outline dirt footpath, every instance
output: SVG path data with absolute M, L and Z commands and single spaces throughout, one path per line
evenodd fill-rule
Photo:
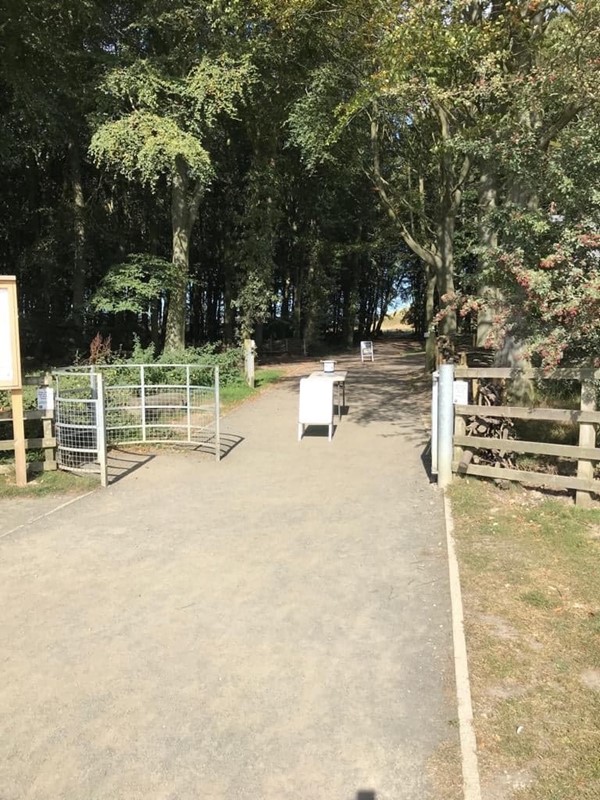
M 230 451 L 220 464 L 198 453 L 159 455 L 104 491 L 99 490 L 0 539 L 0 569 L 3 666 L 0 690 L 0 799 L 5 800 L 339 800 L 436 800 L 446 795 L 430 781 L 430 758 L 443 743 L 456 738 L 447 566 L 441 497 L 430 485 L 423 463 L 425 397 L 419 375 L 420 360 L 399 342 L 377 347 L 374 365 L 349 357 L 339 367 L 349 369 L 346 412 L 330 444 L 324 432 L 309 430 L 301 444 L 296 441 L 298 378 L 293 376 L 222 420 Z

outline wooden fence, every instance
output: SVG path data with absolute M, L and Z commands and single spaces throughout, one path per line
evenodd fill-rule
M 258 351 L 261 356 L 265 356 L 282 355 L 286 354 L 291 355 L 307 355 L 307 348 L 305 339 L 295 338 L 285 338 L 283 339 L 266 339 L 258 346 Z
M 596 447 L 596 426 L 600 424 L 600 411 L 596 410 L 596 381 L 600 380 L 600 370 L 586 369 L 557 369 L 549 373 L 533 369 L 516 371 L 509 368 L 473 368 L 457 366 L 454 377 L 471 381 L 471 399 L 476 395 L 477 383 L 481 380 L 505 381 L 518 379 L 575 380 L 581 384 L 580 409 L 532 408 L 523 406 L 455 405 L 455 411 L 453 471 L 460 474 L 475 475 L 491 478 L 517 481 L 521 483 L 557 489 L 575 489 L 576 503 L 588 506 L 592 494 L 600 495 L 600 480 L 594 479 L 594 466 L 600 459 L 600 448 Z M 578 445 L 570 445 L 513 439 L 492 438 L 466 435 L 466 419 L 471 416 L 480 417 L 551 421 L 579 425 Z M 501 453 L 524 453 L 555 456 L 574 460 L 577 464 L 577 475 L 560 475 L 471 463 L 472 454 L 481 449 L 497 451 Z
M 56 439 L 53 432 L 54 410 L 45 411 L 28 409 L 23 413 L 26 426 L 28 421 L 37 420 L 42 420 L 42 437 L 25 437 L 26 450 L 44 450 L 44 461 L 27 461 L 27 469 L 33 471 L 42 471 L 53 470 L 57 469 L 56 456 Z M 28 376 L 23 378 L 23 386 L 46 387 L 52 387 L 52 376 L 47 373 L 40 375 Z M 14 451 L 14 439 L 0 439 L 0 452 Z M 12 410 L 0 412 L 0 424 L 12 424 Z M 11 470 L 11 466 L 1 464 L 0 473 L 5 473 Z

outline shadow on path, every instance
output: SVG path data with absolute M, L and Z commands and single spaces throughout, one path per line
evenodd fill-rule
M 128 451 L 121 448 L 112 448 L 107 455 L 107 460 L 108 480 L 109 484 L 114 484 L 147 464 L 155 458 L 155 454 L 134 452 Z

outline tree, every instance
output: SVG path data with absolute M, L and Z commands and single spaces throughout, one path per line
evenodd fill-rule
M 251 65 L 246 58 L 231 58 L 225 49 L 219 51 L 220 43 L 211 19 L 202 16 L 194 5 L 183 1 L 161 9 L 162 13 L 142 18 L 138 24 L 139 40 L 137 51 L 125 54 L 107 76 L 103 87 L 111 104 L 105 118 L 98 127 L 92 139 L 90 150 L 97 163 L 105 163 L 128 178 L 157 187 L 161 178 L 166 178 L 171 190 L 172 257 L 174 268 L 167 315 L 166 342 L 171 347 L 184 347 L 188 288 L 190 242 L 203 194 L 214 176 L 208 142 L 222 116 L 232 116 L 252 76 Z

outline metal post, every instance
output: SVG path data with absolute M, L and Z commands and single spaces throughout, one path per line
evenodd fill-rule
M 99 372 L 96 376 L 96 394 L 95 398 L 96 406 L 96 432 L 98 459 L 100 470 L 101 487 L 106 487 L 108 483 L 107 456 L 105 416 L 105 398 L 103 376 Z
M 141 415 L 141 423 L 142 441 L 146 442 L 147 438 L 146 427 L 146 394 L 145 371 L 144 365 L 140 365 L 140 393 Z
M 191 443 L 191 401 L 190 378 L 190 367 L 188 364 L 186 367 L 186 396 L 187 418 L 187 439 L 188 443 Z
M 437 370 L 432 373 L 431 419 L 431 471 L 432 475 L 437 475 L 438 469 L 438 384 L 439 374 Z
M 439 366 L 438 397 L 438 451 L 437 455 L 438 471 L 438 485 L 443 489 L 451 483 L 452 476 L 453 435 L 454 415 L 453 398 L 454 364 L 444 364 Z
M 220 457 L 221 453 L 220 448 L 220 386 L 219 367 L 216 365 L 214 376 L 215 415 L 215 448 L 216 460 L 220 462 Z

